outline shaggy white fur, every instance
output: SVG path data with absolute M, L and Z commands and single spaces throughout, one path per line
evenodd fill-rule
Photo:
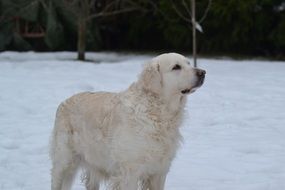
M 146 190 L 163 190 L 165 181 L 171 162 L 175 156 L 181 137 L 179 131 L 179 127 L 182 121 L 183 111 L 186 101 L 186 96 L 202 85 L 205 75 L 205 71 L 191 67 L 188 61 L 184 56 L 174 53 L 168 53 L 156 57 L 147 63 L 137 82 L 133 83 L 128 89 L 120 93 L 98 92 L 93 93 L 87 92 L 75 95 L 61 103 L 57 111 L 54 130 L 52 135 L 50 155 L 52 160 L 52 190 L 70 190 L 74 176 L 79 167 L 84 169 L 86 188 L 90 190 L 99 190 L 100 182 L 105 181 L 109 184 L 109 188 L 115 190 L 135 190 L 139 188 Z

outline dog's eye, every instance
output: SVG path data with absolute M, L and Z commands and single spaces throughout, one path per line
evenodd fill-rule
M 181 70 L 181 66 L 178 64 L 177 64 L 171 69 L 174 70 Z

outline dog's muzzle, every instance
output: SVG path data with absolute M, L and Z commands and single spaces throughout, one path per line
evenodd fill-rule
M 196 75 L 197 77 L 197 81 L 194 87 L 187 89 L 182 90 L 181 93 L 184 94 L 189 94 L 195 92 L 196 89 L 203 85 L 205 77 L 206 71 L 201 69 L 195 69 Z
M 203 85 L 205 77 L 206 71 L 201 69 L 196 69 L 196 75 L 198 78 L 196 85 L 196 87 L 199 87 Z

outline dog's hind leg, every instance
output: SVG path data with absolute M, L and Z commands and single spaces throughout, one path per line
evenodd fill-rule
M 70 190 L 71 188 L 72 183 L 76 174 L 80 161 L 79 157 L 76 157 L 68 145 L 65 141 L 67 137 L 66 134 L 57 134 L 56 138 L 54 139 L 53 140 L 53 144 L 52 165 L 51 175 L 52 179 L 51 178 L 52 185 L 52 190 Z
M 52 167 L 51 174 L 52 190 L 70 190 L 71 188 L 72 183 L 76 174 L 80 160 L 79 158 L 75 156 L 70 148 L 64 141 L 65 135 L 57 135 L 57 138 L 60 138 L 60 140 L 55 138 L 53 143 L 56 143 L 54 147 L 52 158 Z
M 72 163 L 70 163 L 66 165 L 54 165 L 54 167 L 52 169 L 52 190 L 70 190 L 72 185 L 72 183 L 76 174 L 77 169 L 77 165 Z
M 52 138 L 51 143 L 50 156 L 52 160 L 51 178 L 51 190 L 70 190 L 80 162 L 79 157 L 75 155 L 73 148 L 72 150 L 71 134 L 69 130 L 70 128 L 69 124 L 66 120 L 66 117 L 63 117 L 63 112 L 59 109 L 58 111 Z

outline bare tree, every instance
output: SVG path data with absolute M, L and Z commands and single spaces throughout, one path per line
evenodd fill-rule
M 175 4 L 174 0 L 171 0 L 172 6 L 178 16 L 187 23 L 187 24 L 192 25 L 192 42 L 193 40 L 192 46 L 192 50 L 194 67 L 197 67 L 197 43 L 196 30 L 203 32 L 201 25 L 201 24 L 205 19 L 211 6 L 212 2 L 212 0 L 208 0 L 208 4 L 206 8 L 202 17 L 197 21 L 196 18 L 196 0 L 182 0 L 181 6 L 178 6 L 176 1 L 176 3 Z
M 136 3 L 130 0 L 64 0 L 67 8 L 75 14 L 77 18 L 77 24 L 78 38 L 77 42 L 78 60 L 85 60 L 86 38 L 88 28 L 88 23 L 92 20 L 101 17 L 113 16 L 116 15 L 141 9 L 138 3 Z

